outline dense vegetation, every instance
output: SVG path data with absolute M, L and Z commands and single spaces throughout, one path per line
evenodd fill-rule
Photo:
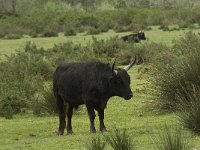
M 111 29 L 115 30 L 117 32 L 126 31 L 130 31 L 137 32 L 138 30 L 151 29 L 147 26 L 156 25 L 164 25 L 164 27 L 168 25 L 175 24 L 179 25 L 180 28 L 188 27 L 194 23 L 199 23 L 200 17 L 198 6 L 190 6 L 193 8 L 179 8 L 178 3 L 177 6 L 169 0 L 169 2 L 161 2 L 157 4 L 162 6 L 157 8 L 154 3 L 147 0 L 141 0 L 137 5 L 135 0 L 134 2 L 120 0 L 111 2 L 107 1 L 107 5 L 108 4 L 114 8 L 112 10 L 111 8 L 105 9 L 100 9 L 103 4 L 106 4 L 106 2 L 95 1 L 94 9 L 89 10 L 85 9 L 93 6 L 91 2 L 83 1 L 74 2 L 70 1 L 55 1 L 51 0 L 41 1 L 22 1 L 12 0 L 17 2 L 13 3 L 1 0 L 2 6 L 0 9 L 0 38 L 9 39 L 16 39 L 21 37 L 25 34 L 35 37 L 39 36 L 43 37 L 50 36 L 48 37 L 57 36 L 57 32 L 65 32 L 65 35 L 74 35 L 79 32 L 88 32 L 88 34 L 97 34 L 101 32 L 105 32 Z M 8 6 L 12 6 L 11 4 L 15 5 L 13 10 Z M 187 4 L 193 2 L 186 2 L 185 6 L 191 5 Z M 162 9 L 166 7 L 168 9 Z M 175 6 L 179 9 L 173 7 Z

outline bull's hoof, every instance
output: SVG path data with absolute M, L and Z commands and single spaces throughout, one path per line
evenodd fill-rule
M 70 129 L 68 132 L 67 130 L 67 135 L 72 135 L 73 133 L 72 129 L 71 131 Z
M 103 132 L 107 132 L 107 129 L 105 128 L 100 128 L 100 130 L 103 134 Z
M 96 129 L 90 129 L 90 133 L 96 133 Z
M 64 132 L 60 131 L 57 131 L 57 136 L 62 136 Z

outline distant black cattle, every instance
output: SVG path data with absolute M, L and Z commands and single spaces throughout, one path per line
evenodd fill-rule
M 122 40 L 127 41 L 133 41 L 137 43 L 141 41 L 139 40 L 146 40 L 145 33 L 141 31 L 140 32 L 135 34 L 131 34 L 121 37 Z
M 115 63 L 112 64 L 112 65 L 99 62 L 72 63 L 62 62 L 57 68 L 54 74 L 53 85 L 54 94 L 56 98 L 57 104 L 59 111 L 59 124 L 58 135 L 63 135 L 66 124 L 65 118 L 66 116 L 65 111 L 66 113 L 64 102 L 68 103 L 67 118 L 68 118 L 67 127 L 67 133 L 72 134 L 73 132 L 71 122 L 73 112 L 73 108 L 77 108 L 80 105 L 85 104 L 87 109 L 90 121 L 90 132 L 96 132 L 94 124 L 95 116 L 95 112 L 94 110 L 98 111 L 98 114 L 100 122 L 100 131 L 102 132 L 107 130 L 104 124 L 104 110 L 110 97 L 114 96 L 118 96 L 123 98 L 128 101 L 133 95 L 130 86 L 130 77 L 127 72 L 135 63 L 136 59 L 129 64 L 129 65 L 122 69 L 123 68 L 114 69 Z

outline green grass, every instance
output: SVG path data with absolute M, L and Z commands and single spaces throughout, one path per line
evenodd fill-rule
M 55 132 L 58 127 L 58 116 L 42 117 L 34 117 L 31 112 L 26 114 L 17 115 L 16 114 L 12 120 L 7 120 L 4 118 L 0 117 L 0 150 L 24 149 L 33 150 L 37 149 L 46 150 L 46 149 L 51 150 L 60 149 L 75 150 L 84 149 L 85 143 L 87 143 L 91 136 L 89 132 L 89 121 L 85 107 L 84 107 L 73 115 L 72 123 L 75 134 L 70 136 L 65 135 L 60 137 L 56 136 Z M 152 101 L 153 98 L 147 94 L 145 89 L 146 81 L 138 78 L 138 67 L 133 67 L 129 72 L 132 79 L 132 89 L 135 93 L 133 97 L 129 102 L 117 97 L 113 97 L 108 103 L 107 108 L 105 111 L 105 124 L 108 130 L 107 134 L 111 133 L 115 128 L 115 127 L 121 130 L 126 128 L 135 141 L 138 150 L 154 150 L 155 144 L 152 138 L 158 134 L 158 128 L 166 123 L 171 126 L 177 126 L 178 120 L 177 116 L 173 113 L 160 115 L 148 110 L 147 104 Z M 33 41 L 40 47 L 49 48 L 57 43 L 69 41 L 76 43 L 84 44 L 92 39 L 90 35 L 79 34 L 76 36 L 65 37 L 61 34 L 57 38 L 24 38 L 16 40 L 0 40 L 0 50 L 1 54 L 9 54 L 15 50 L 24 47 L 26 41 Z M 157 29 L 159 28 L 154 26 L 153 30 L 145 32 L 149 40 L 144 42 L 156 42 L 171 45 L 173 40 L 181 37 L 187 30 L 165 32 Z M 121 36 L 129 33 L 126 32 L 122 33 L 117 33 L 111 31 L 98 35 L 94 35 L 99 39 L 105 39 L 117 35 Z M 197 136 L 192 136 L 192 138 L 188 140 L 193 143 L 196 148 L 200 148 L 200 138 Z M 99 126 L 98 116 L 95 122 L 97 130 Z M 193 134 L 188 131 L 183 131 L 191 135 Z M 193 30 L 197 33 L 200 30 Z M 102 136 L 99 131 L 96 133 Z M 31 134 L 37 135 L 32 137 Z
M 45 150 L 64 149 L 75 150 L 84 149 L 85 144 L 91 136 L 89 132 L 89 121 L 85 107 L 81 109 L 73 115 L 72 123 L 75 134 L 73 135 L 67 136 L 65 131 L 65 135 L 60 137 L 56 136 L 55 132 L 58 127 L 58 116 L 44 117 L 36 117 L 29 113 L 30 114 L 15 115 L 12 120 L 7 120 L 3 118 L 0 118 L 0 149 L 4 150 L 7 149 L 11 150 L 14 149 L 28 149 L 32 150 L 39 149 Z M 108 134 L 115 129 L 115 127 L 122 130 L 126 128 L 130 134 L 134 138 L 138 150 L 154 150 L 154 143 L 152 137 L 156 136 L 158 132 L 158 127 L 163 125 L 167 123 L 172 126 L 176 126 L 178 121 L 177 117 L 173 114 L 159 115 L 154 113 L 147 110 L 146 104 L 152 100 L 150 96 L 143 94 L 145 92 L 140 92 L 141 87 L 145 87 L 145 81 L 137 78 L 138 72 L 138 66 L 131 68 L 130 73 L 132 79 L 134 79 L 131 86 L 134 93 L 134 98 L 128 101 L 122 99 L 117 97 L 112 98 L 108 103 L 107 108 L 105 111 L 105 123 L 107 127 L 108 132 L 104 134 Z M 195 137 L 194 140 L 196 145 L 200 146 L 200 138 Z M 95 123 L 98 130 L 98 126 L 99 128 L 98 116 Z M 30 134 L 34 134 L 37 136 L 30 136 Z M 99 131 L 96 133 L 102 136 Z M 136 94 L 135 91 L 139 91 Z M 194 139 L 190 139 L 191 142 Z

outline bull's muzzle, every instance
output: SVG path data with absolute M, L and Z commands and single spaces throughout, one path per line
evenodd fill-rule
M 130 94 L 123 98 L 126 100 L 130 100 L 133 96 L 133 93 L 131 92 Z

